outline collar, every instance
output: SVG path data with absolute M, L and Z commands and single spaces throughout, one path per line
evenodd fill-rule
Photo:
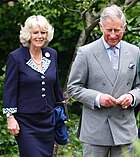
M 105 41 L 103 35 L 101 38 L 106 49 L 106 50 L 110 48 L 110 45 Z M 115 47 L 115 48 L 120 49 L 120 41 Z
M 23 45 L 22 50 L 24 57 L 24 59 L 27 61 L 31 59 L 30 52 L 29 53 L 29 48 L 28 47 L 24 47 Z M 48 48 L 46 47 L 47 48 L 42 48 L 42 53 L 44 58 L 45 57 L 49 59 L 50 59 L 51 55 L 50 57 L 51 54 Z

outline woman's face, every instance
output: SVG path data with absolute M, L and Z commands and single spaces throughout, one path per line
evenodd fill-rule
M 33 28 L 31 32 L 30 45 L 32 47 L 36 48 L 40 48 L 45 44 L 47 37 L 47 32 L 42 31 L 39 26 L 37 26 Z

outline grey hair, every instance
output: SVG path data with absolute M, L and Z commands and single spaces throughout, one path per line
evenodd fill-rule
M 118 8 L 118 6 L 114 4 L 110 6 L 103 9 L 102 14 L 101 12 L 100 21 L 101 25 L 104 25 L 104 21 L 109 18 L 112 19 L 115 17 L 116 18 L 120 18 L 122 21 L 122 26 L 123 28 L 126 24 L 126 18 L 123 12 L 119 6 Z
M 30 33 L 34 27 L 38 26 L 42 29 L 41 30 L 48 33 L 47 36 L 46 42 L 45 42 L 44 46 L 45 48 L 48 44 L 53 38 L 54 32 L 54 28 L 52 26 L 44 16 L 40 15 L 36 16 L 35 15 L 28 17 L 24 24 L 24 26 L 21 26 L 20 34 L 19 36 L 20 42 L 21 42 L 23 46 L 28 47 L 29 47 L 30 39 L 31 35 L 30 37 Z

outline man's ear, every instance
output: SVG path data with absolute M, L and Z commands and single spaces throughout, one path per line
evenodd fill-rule
M 124 32 L 127 27 L 127 22 L 124 27 Z
M 100 21 L 99 23 L 100 31 L 103 32 L 103 27 Z

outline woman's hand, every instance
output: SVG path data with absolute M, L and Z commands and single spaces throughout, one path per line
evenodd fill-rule
M 20 130 L 18 122 L 16 120 L 13 115 L 7 118 L 7 128 L 10 133 L 14 136 L 17 136 L 19 134 L 19 130 Z

